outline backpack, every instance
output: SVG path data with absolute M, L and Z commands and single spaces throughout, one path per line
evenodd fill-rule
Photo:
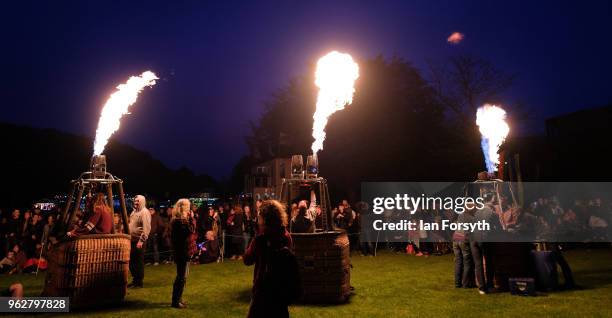
M 303 292 L 298 262 L 294 254 L 287 246 L 278 249 L 274 249 L 269 252 L 263 280 L 263 286 L 267 295 L 275 295 L 279 300 L 288 305 L 298 301 L 301 297 Z

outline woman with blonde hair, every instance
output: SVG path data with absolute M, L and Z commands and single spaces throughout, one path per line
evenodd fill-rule
M 173 251 L 174 260 L 176 265 L 177 273 L 173 286 L 172 299 L 172 307 L 181 309 L 187 307 L 182 299 L 183 291 L 186 283 L 186 279 L 189 271 L 188 267 L 189 261 L 193 253 L 192 244 L 193 234 L 195 231 L 195 226 L 190 208 L 190 201 L 187 199 L 179 199 L 176 203 L 172 211 L 171 227 L 171 240 Z

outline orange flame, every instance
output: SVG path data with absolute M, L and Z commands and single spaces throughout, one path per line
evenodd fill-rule
M 133 76 L 129 78 L 127 82 L 117 86 L 117 90 L 108 99 L 102 110 L 97 129 L 94 144 L 94 155 L 99 155 L 103 152 L 108 140 L 114 132 L 118 130 L 120 126 L 120 120 L 122 116 L 129 113 L 129 107 L 135 103 L 139 94 L 145 87 L 149 87 L 155 85 L 158 78 L 152 71 L 145 71 L 139 76 Z
M 355 90 L 354 85 L 355 80 L 359 77 L 359 68 L 350 55 L 333 51 L 318 60 L 317 64 L 315 84 L 319 87 L 319 90 L 314 118 L 313 131 L 312 135 L 315 139 L 312 145 L 312 151 L 315 156 L 319 150 L 323 149 L 323 144 L 326 135 L 325 130 L 329 116 L 338 111 L 344 109 L 346 105 L 352 103 L 353 94 Z

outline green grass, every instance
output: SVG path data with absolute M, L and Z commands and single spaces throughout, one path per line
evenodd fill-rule
M 352 256 L 353 269 L 351 281 L 355 291 L 348 304 L 332 306 L 299 305 L 290 307 L 291 317 L 412 317 L 416 316 L 441 317 L 485 316 L 492 317 L 612 317 L 612 249 L 568 251 L 566 257 L 573 269 L 577 283 L 583 286 L 582 290 L 554 292 L 536 297 L 521 297 L 503 293 L 482 296 L 474 289 L 455 289 L 453 283 L 453 261 L 451 255 L 425 258 L 387 253 L 381 253 L 376 257 Z M 181 311 L 169 307 L 171 287 L 174 276 L 174 267 L 169 265 L 146 266 L 145 289 L 129 290 L 125 305 L 118 308 L 72 313 L 68 316 L 95 317 L 224 317 L 244 317 L 248 309 L 253 268 L 236 261 L 226 261 L 226 263 L 192 266 L 184 297 L 189 303 L 189 308 Z M 42 288 L 43 275 L 0 276 L 0 286 L 7 286 L 9 282 L 18 280 L 24 284 L 27 296 L 36 296 Z

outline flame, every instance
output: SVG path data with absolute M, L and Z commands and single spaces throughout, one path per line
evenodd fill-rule
M 354 85 L 355 80 L 359 77 L 359 68 L 350 55 L 332 51 L 318 60 L 315 76 L 315 84 L 319 87 L 319 91 L 314 116 L 313 132 L 312 135 L 315 139 L 312 145 L 312 152 L 316 156 L 318 151 L 323 149 L 323 144 L 326 135 L 325 130 L 329 116 L 338 111 L 343 109 L 348 104 L 352 103 L 353 94 L 355 90 Z
M 494 105 L 487 104 L 477 109 L 476 123 L 479 127 L 479 130 L 481 134 L 481 144 L 483 151 L 488 172 L 492 173 L 496 171 L 499 163 L 499 157 L 498 152 L 501 145 L 508 134 L 510 129 L 508 125 L 505 121 L 506 117 L 506 111 L 500 107 Z
M 113 133 L 119 129 L 120 125 L 120 120 L 122 116 L 129 113 L 129 107 L 135 103 L 140 92 L 146 87 L 155 85 L 158 78 L 152 71 L 145 71 L 139 76 L 133 76 L 129 78 L 127 82 L 117 86 L 117 90 L 109 97 L 102 110 L 98 124 L 94 145 L 94 155 L 99 155 L 103 152 L 108 140 Z

